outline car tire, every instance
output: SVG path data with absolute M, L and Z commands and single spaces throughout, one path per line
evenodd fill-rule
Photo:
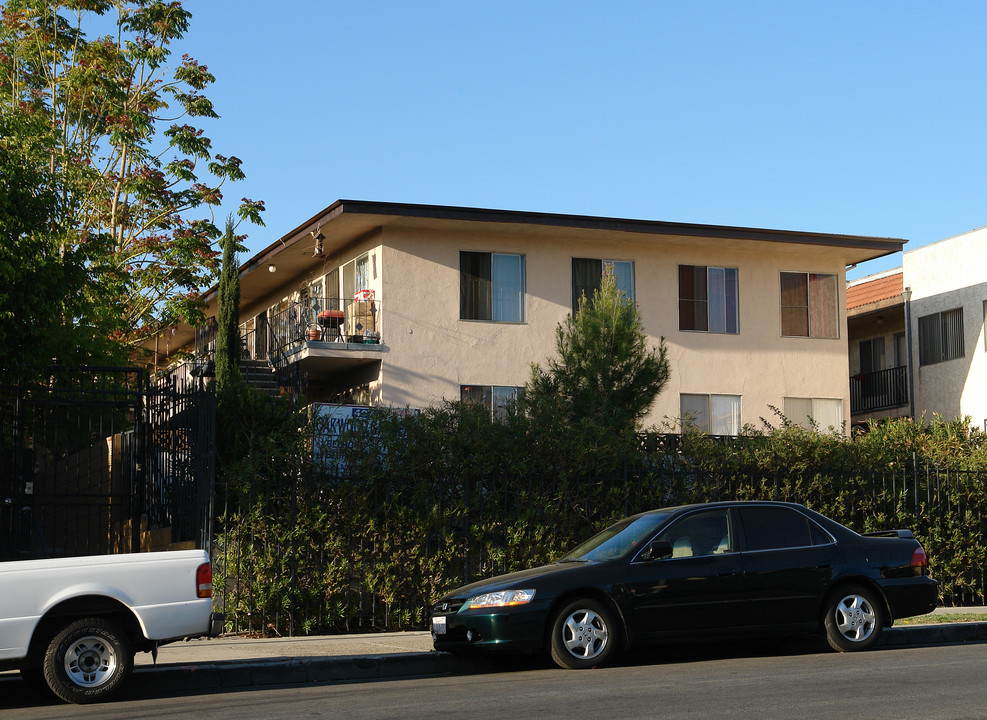
M 825 608 L 824 627 L 828 643 L 834 649 L 840 652 L 856 651 L 868 649 L 876 643 L 884 625 L 883 609 L 876 593 L 862 586 L 852 585 L 840 588 L 830 596 Z
M 134 655 L 129 638 L 115 623 L 103 618 L 94 617 L 77 620 L 64 627 L 49 644 L 43 663 L 44 678 L 51 689 L 60 699 L 73 703 L 82 704 L 103 700 L 117 689 L 130 673 L 133 667 Z
M 583 598 L 567 604 L 553 618 L 550 644 L 551 658 L 560 666 L 567 669 L 586 669 L 604 664 L 611 658 L 616 649 L 618 639 L 617 624 L 611 611 L 600 602 L 587 598 Z

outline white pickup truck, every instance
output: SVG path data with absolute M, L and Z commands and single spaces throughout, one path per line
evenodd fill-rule
M 118 688 L 132 670 L 135 652 L 142 651 L 155 653 L 159 645 L 184 638 L 218 634 L 222 631 L 223 615 L 212 612 L 212 571 L 207 553 L 201 549 L 163 552 L 17 561 L 0 563 L 0 670 L 18 669 L 25 680 L 39 687 L 48 688 L 63 700 L 82 704 L 102 699 Z

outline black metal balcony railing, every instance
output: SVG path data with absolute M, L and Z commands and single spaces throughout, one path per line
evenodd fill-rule
M 286 353 L 292 348 L 306 342 L 334 342 L 368 344 L 380 344 L 381 314 L 379 300 L 349 300 L 310 298 L 295 303 L 267 319 L 268 336 L 267 344 L 269 360 L 277 367 L 282 366 Z
M 850 378 L 850 394 L 851 414 L 879 411 L 908 405 L 907 365 L 890 369 L 857 375 Z
M 339 342 L 349 344 L 380 344 L 381 316 L 379 300 L 353 300 L 327 299 L 315 297 L 298 301 L 281 311 L 258 321 L 257 327 L 241 336 L 243 360 L 269 360 L 274 366 L 282 366 L 285 356 L 293 348 L 305 342 Z M 217 319 L 210 317 L 206 324 L 195 329 L 195 356 L 201 359 L 210 359 L 215 351 Z

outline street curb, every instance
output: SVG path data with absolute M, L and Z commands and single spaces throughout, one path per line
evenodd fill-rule
M 987 642 L 987 623 L 977 622 L 968 623 L 947 623 L 932 625 L 923 625 L 887 628 L 877 645 L 882 646 L 897 646 L 939 644 L 952 644 L 968 642 Z
M 249 661 L 223 661 L 136 667 L 133 678 L 146 688 L 160 688 L 167 691 L 254 687 L 339 681 L 375 680 L 419 676 L 480 674 L 495 671 L 498 667 L 482 656 L 464 657 L 434 651 L 364 656 L 312 657 Z M 878 643 L 878 647 L 895 647 L 940 644 L 959 644 L 971 642 L 987 642 L 987 623 L 949 623 L 945 624 L 887 628 Z
M 133 678 L 146 688 L 199 690 L 213 688 L 237 688 L 289 684 L 386 679 L 416 676 L 477 674 L 490 671 L 492 667 L 483 657 L 467 658 L 432 651 L 428 652 L 356 656 L 312 657 L 249 661 L 221 661 L 185 664 L 171 664 L 136 667 Z

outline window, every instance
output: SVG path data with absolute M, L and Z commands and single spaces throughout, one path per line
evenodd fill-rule
M 682 394 L 680 398 L 681 418 L 683 428 L 690 427 L 706 434 L 737 436 L 741 428 L 741 396 L 729 395 Z
M 679 329 L 720 333 L 738 333 L 738 269 L 701 266 L 679 265 Z
M 822 338 L 838 338 L 838 303 L 837 276 L 833 274 L 821 274 L 781 272 L 781 316 L 783 336 Z
M 325 276 L 325 288 L 326 308 L 336 310 L 342 309 L 340 302 L 339 269 L 334 269 Z
M 471 402 L 483 405 L 490 409 L 493 419 L 500 419 L 505 417 L 509 406 L 516 398 L 520 388 L 512 386 L 495 386 L 461 385 L 461 401 L 466 402 Z
M 572 303 L 573 313 L 578 312 L 580 298 L 584 295 L 589 300 L 600 286 L 605 268 L 613 270 L 618 290 L 633 301 L 634 297 L 634 269 L 633 262 L 627 261 L 572 258 Z
M 907 355 L 906 334 L 903 332 L 899 333 L 896 333 L 894 337 L 895 349 L 895 367 L 903 367 L 907 365 L 908 356 Z
M 812 429 L 814 423 L 816 427 L 822 430 L 833 428 L 838 431 L 842 431 L 843 425 L 843 399 L 785 397 L 784 401 L 783 414 L 789 421 L 806 429 Z
M 524 322 L 523 300 L 524 290 L 524 257 L 520 255 L 460 251 L 461 278 L 460 301 L 460 318 L 466 320 L 481 320 L 501 322 Z
M 672 558 L 715 555 L 733 552 L 730 535 L 730 510 L 724 508 L 693 513 L 676 522 L 656 536 L 655 541 L 668 543 L 672 550 Z
M 963 357 L 965 353 L 963 330 L 963 316 L 962 307 L 951 310 L 920 317 L 918 322 L 919 340 L 919 357 L 920 365 L 933 364 Z
M 807 547 L 831 543 L 832 539 L 816 524 L 800 513 L 787 508 L 771 507 L 741 507 L 740 512 L 743 524 L 747 551 L 753 551 Z
M 353 300 L 356 292 L 370 287 L 369 268 L 369 254 L 364 254 L 353 261 L 347 263 L 342 266 L 342 298 L 344 302 Z
M 885 337 L 879 337 L 860 342 L 860 373 L 867 373 L 877 372 L 885 369 Z

